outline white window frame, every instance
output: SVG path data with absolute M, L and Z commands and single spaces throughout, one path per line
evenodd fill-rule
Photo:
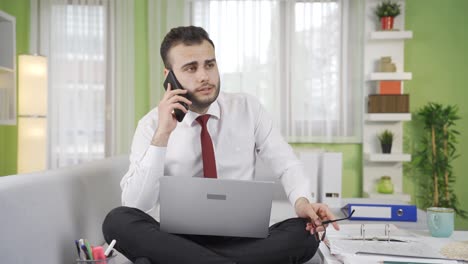
M 335 121 L 327 121 L 325 115 L 321 120 L 305 121 L 292 118 L 293 110 L 290 105 L 295 102 L 291 102 L 291 94 L 293 87 L 291 87 L 291 64 L 288 53 L 290 52 L 289 42 L 281 42 L 280 61 L 281 72 L 287 73 L 281 79 L 282 87 L 290 87 L 287 89 L 281 89 L 281 95 L 277 99 L 281 108 L 278 114 L 279 116 L 277 125 L 289 142 L 294 142 L 307 143 L 311 142 L 324 143 L 357 143 L 361 142 L 361 133 L 362 105 L 360 101 L 361 96 L 360 87 L 357 83 L 351 83 L 349 74 L 351 66 L 349 62 L 349 57 L 348 50 L 350 46 L 348 39 L 349 29 L 348 25 L 350 9 L 349 2 L 344 0 L 335 0 L 340 3 L 341 17 L 341 40 L 340 73 L 338 77 L 340 85 L 338 89 L 340 101 L 336 103 L 340 109 L 337 110 L 336 114 L 351 117 L 353 124 L 350 129 L 342 128 L 348 136 L 339 136 L 333 135 L 326 137 L 322 135 L 316 136 L 310 136 L 292 135 L 291 129 L 294 128 L 293 122 L 304 124 L 313 128 L 321 128 L 325 122 L 329 122 L 328 126 L 331 126 L 332 131 L 336 131 L 339 126 L 343 126 L 343 122 L 337 118 Z M 294 5 L 291 11 L 291 6 L 286 0 L 279 0 L 281 6 L 280 13 L 280 29 L 285 37 L 280 40 L 288 39 L 292 32 L 292 26 L 288 26 L 291 14 L 295 14 Z M 193 4 L 196 0 L 190 0 L 188 3 L 188 21 L 192 22 Z M 352 93 L 353 101 L 344 106 L 342 103 L 343 97 L 349 95 L 348 93 Z M 317 134 L 319 129 L 315 129 L 313 134 Z M 303 131 L 306 129 L 302 128 L 294 131 Z M 347 88 L 354 85 L 356 87 Z M 306 3 L 311 1 L 302 1 Z

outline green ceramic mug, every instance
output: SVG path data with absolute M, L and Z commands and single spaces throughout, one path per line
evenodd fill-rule
M 431 208 L 427 208 L 427 221 L 428 227 L 430 232 L 433 237 L 449 237 L 452 235 L 454 228 L 454 210 L 451 208 L 433 207 L 429 207 Z

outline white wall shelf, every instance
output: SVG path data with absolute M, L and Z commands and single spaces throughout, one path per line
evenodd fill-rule
M 372 192 L 368 192 L 370 193 L 366 193 L 366 196 L 373 199 L 386 200 L 386 201 L 391 200 L 396 200 L 406 202 L 411 202 L 411 196 L 407 194 L 402 193 L 384 194 Z
M 0 125 L 16 125 L 16 49 L 16 21 L 15 17 L 8 14 L 0 10 Z
M 365 119 L 366 121 L 385 122 L 393 122 L 410 121 L 412 117 L 411 118 L 411 113 L 401 113 L 403 114 L 395 113 L 384 113 L 382 114 L 366 114 Z
M 368 161 L 375 162 L 406 162 L 411 161 L 411 156 L 410 154 L 398 153 L 392 153 L 388 154 L 380 153 L 366 153 L 364 158 Z
M 410 201 L 410 195 L 403 193 L 403 163 L 411 160 L 411 155 L 404 153 L 403 139 L 404 135 L 403 123 L 412 119 L 411 113 L 368 113 L 368 104 L 366 104 L 362 113 L 364 122 L 362 122 L 363 140 L 362 148 L 363 180 L 363 195 L 373 198 L 381 198 L 391 200 Z M 405 72 L 405 42 L 413 37 L 413 32 L 405 30 L 405 10 L 406 0 L 394 0 L 401 6 L 401 14 L 395 18 L 394 28 L 399 30 L 385 31 L 379 31 L 381 26 L 378 22 L 375 15 L 375 9 L 382 0 L 365 0 L 365 12 L 364 25 L 365 31 L 363 37 L 364 48 L 363 75 L 366 81 L 362 83 L 364 101 L 367 102 L 369 94 L 379 94 L 379 81 L 401 81 L 401 93 L 403 94 L 405 83 L 412 79 L 412 72 Z M 378 135 L 386 130 L 393 132 L 394 136 L 391 154 L 382 154 Z M 383 195 L 377 193 L 377 184 L 382 176 L 390 176 L 394 187 L 394 194 Z M 382 57 L 390 57 L 396 68 L 396 72 L 380 72 L 380 61 Z
M 373 81 L 386 80 L 411 80 L 412 78 L 412 73 L 408 72 L 374 72 L 369 74 L 369 80 Z
M 370 39 L 373 40 L 399 40 L 410 39 L 414 36 L 412 31 L 374 31 L 370 33 Z

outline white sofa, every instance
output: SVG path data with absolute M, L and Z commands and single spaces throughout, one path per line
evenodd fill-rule
M 76 258 L 76 251 L 74 245 L 74 239 L 87 238 L 91 243 L 96 245 L 104 243 L 101 229 L 101 225 L 105 216 L 111 209 L 120 205 L 120 198 L 121 190 L 119 184 L 120 180 L 128 168 L 129 163 L 128 156 L 119 156 L 70 167 L 34 173 L 0 177 L 0 263 L 11 264 L 20 264 L 41 263 L 56 264 L 73 263 Z M 287 200 L 281 186 L 277 184 L 271 219 L 272 223 L 294 216 L 294 211 Z M 269 170 L 260 164 L 257 169 L 257 178 L 264 180 L 269 178 Z M 130 262 L 121 256 L 116 264 Z M 317 257 L 307 263 L 318 262 Z

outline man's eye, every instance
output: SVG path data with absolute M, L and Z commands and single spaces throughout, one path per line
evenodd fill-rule
M 189 67 L 185 69 L 189 72 L 195 72 L 196 71 L 196 67 L 192 66 Z
M 215 65 L 215 63 L 208 63 L 206 67 L 209 68 L 213 68 Z

